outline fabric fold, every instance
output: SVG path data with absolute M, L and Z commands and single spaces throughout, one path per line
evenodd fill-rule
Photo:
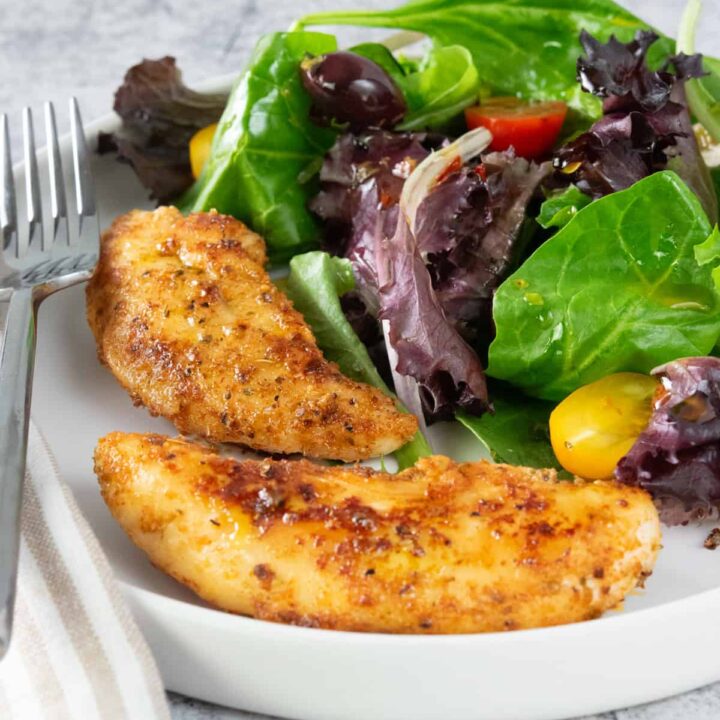
M 8 655 L 0 662 L 0 717 L 4 720 L 94 720 L 169 720 L 170 716 L 161 678 L 150 651 L 124 601 L 107 559 L 69 490 L 62 482 L 47 444 L 36 427 L 31 424 L 22 513 L 19 573 L 13 635 Z

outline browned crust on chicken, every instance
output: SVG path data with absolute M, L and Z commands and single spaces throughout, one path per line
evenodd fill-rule
M 332 629 L 406 633 L 468 633 L 549 626 L 593 618 L 614 607 L 651 572 L 660 543 L 659 517 L 648 495 L 643 491 L 609 482 L 578 483 L 558 482 L 554 472 L 478 462 L 460 464 L 440 455 L 423 459 L 413 468 L 394 476 L 362 467 L 324 467 L 305 461 L 239 461 L 218 455 L 198 445 L 161 436 L 114 433 L 101 440 L 95 454 L 95 468 L 107 506 L 128 534 L 154 564 L 221 609 L 274 621 Z
M 415 417 L 399 412 L 391 399 L 375 388 L 348 379 L 323 357 L 306 322 L 264 271 L 265 251 L 263 240 L 236 219 L 210 212 L 183 217 L 175 208 L 164 207 L 152 212 L 134 211 L 117 219 L 104 235 L 97 270 L 87 289 L 88 320 L 97 342 L 99 358 L 130 393 L 135 403 L 145 405 L 151 413 L 169 418 L 181 432 L 200 435 L 214 441 L 240 443 L 259 450 L 351 461 L 390 453 L 411 438 L 418 428 Z

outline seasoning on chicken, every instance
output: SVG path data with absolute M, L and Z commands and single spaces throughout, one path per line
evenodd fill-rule
M 193 443 L 154 435 L 112 433 L 100 441 L 95 454 L 95 468 L 104 498 L 113 515 L 150 561 L 218 608 L 267 620 L 331 629 L 407 633 L 469 633 L 549 626 L 593 618 L 614 607 L 650 574 L 660 545 L 659 517 L 647 493 L 611 482 L 557 482 L 554 472 L 486 463 L 457 463 L 443 456 L 424 458 L 413 468 L 394 476 L 365 467 L 321 466 L 305 461 L 236 461 Z
M 373 387 L 350 380 L 323 357 L 307 324 L 262 268 L 266 259 L 264 241 L 239 221 L 213 212 L 194 214 L 186 218 L 174 208 L 162 207 L 153 212 L 133 211 L 117 219 L 103 237 L 98 268 L 87 289 L 88 320 L 97 342 L 99 356 L 137 403 L 147 406 L 151 413 L 169 418 L 181 432 L 196 434 L 218 442 L 240 443 L 258 450 L 352 461 L 390 453 L 412 438 L 418 427 L 414 416 L 397 411 L 392 399 Z

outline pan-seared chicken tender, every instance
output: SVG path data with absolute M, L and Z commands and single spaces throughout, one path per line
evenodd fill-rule
M 266 260 L 264 241 L 239 221 L 213 212 L 194 214 L 186 218 L 175 208 L 163 207 L 152 212 L 134 211 L 118 218 L 103 236 L 98 267 L 87 289 L 88 321 L 97 341 L 98 355 L 138 404 L 145 405 L 152 413 L 169 418 L 181 432 L 203 436 L 214 441 L 238 443 L 263 451 L 352 461 L 390 453 L 412 438 L 418 427 L 414 416 L 399 412 L 391 399 L 373 387 L 350 380 L 323 357 L 307 324 L 262 268 Z
M 460 464 L 440 455 L 422 459 L 416 466 L 395 476 L 358 466 L 321 466 L 305 461 L 237 461 L 190 442 L 151 435 L 112 433 L 100 441 L 95 454 L 95 467 L 104 499 L 116 519 L 153 563 L 218 608 L 272 621 L 343 630 L 409 633 L 469 633 L 549 626 L 593 618 L 616 606 L 651 573 L 660 542 L 659 518 L 650 497 L 641 490 L 609 482 L 557 482 L 555 472 L 481 462 Z

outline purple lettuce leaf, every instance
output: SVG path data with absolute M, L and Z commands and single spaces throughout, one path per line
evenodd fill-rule
M 224 109 L 227 99 L 227 94 L 208 94 L 195 92 L 186 87 L 173 57 L 165 57 L 159 60 L 145 60 L 129 69 L 115 95 L 114 110 L 123 120 L 118 132 L 99 135 L 98 152 L 117 152 L 119 160 L 131 164 L 141 183 L 150 190 L 152 197 L 162 203 L 176 199 L 193 183 L 188 144 L 193 135 L 202 128 L 218 121 Z
M 702 55 L 683 55 L 671 56 L 660 70 L 653 70 L 648 67 L 646 57 L 648 49 L 659 37 L 650 31 L 639 31 L 630 43 L 621 43 L 613 35 L 607 43 L 600 43 L 584 31 L 580 39 L 586 54 L 577 61 L 578 78 L 584 91 L 592 93 L 602 98 L 604 116 L 587 131 L 564 145 L 555 153 L 556 181 L 575 183 L 582 192 L 595 198 L 626 188 L 649 174 L 668 168 L 676 171 L 699 196 L 712 222 L 717 220 L 717 198 L 694 136 L 684 91 L 684 81 L 702 75 Z
M 418 205 L 413 232 L 399 216 L 399 200 L 407 176 L 434 150 L 446 145 L 446 140 L 438 136 L 373 130 L 362 134 L 341 136 L 328 154 L 321 171 L 321 190 L 311 203 L 311 208 L 324 222 L 327 249 L 352 260 L 357 289 L 342 300 L 349 320 L 382 371 L 388 368 L 380 319 L 391 319 L 389 341 L 398 358 L 394 370 L 417 380 L 427 420 L 446 418 L 459 408 L 480 413 L 488 406 L 481 362 L 473 348 L 481 349 L 492 338 L 491 309 L 493 292 L 518 259 L 520 229 L 525 219 L 525 209 L 538 184 L 550 170 L 549 164 L 539 166 L 508 153 L 491 153 L 464 166 L 452 164 Z M 378 277 L 377 258 L 380 251 L 391 273 L 384 284 Z
M 389 322 L 389 341 L 398 355 L 396 370 L 402 375 L 411 377 L 417 382 L 427 414 L 434 419 L 450 419 L 458 409 L 463 409 L 473 414 L 482 414 L 489 406 L 485 376 L 480 360 L 445 316 L 432 286 L 431 278 L 405 217 L 401 214 L 398 218 L 396 231 L 391 237 L 380 236 L 376 244 L 376 263 L 380 288 L 380 318 Z
M 487 155 L 482 163 L 456 169 L 435 186 L 419 207 L 416 222 L 417 241 L 446 315 L 469 341 L 488 340 L 492 293 L 510 269 L 518 254 L 516 242 L 529 200 L 538 184 L 550 172 L 547 164 L 540 166 L 506 152 Z M 444 139 L 433 135 L 374 131 L 358 135 L 347 134 L 340 137 L 326 158 L 320 175 L 322 190 L 311 203 L 311 209 L 324 221 L 326 245 L 330 251 L 352 260 L 357 283 L 357 292 L 372 316 L 377 314 L 377 285 L 374 254 L 376 237 L 394 234 L 397 218 L 397 205 L 407 174 L 430 153 L 444 143 Z
M 357 288 L 343 297 L 343 304 L 349 321 L 366 346 L 386 381 L 391 382 L 389 374 L 382 373 L 388 366 L 383 335 L 377 318 L 380 305 L 375 258 L 376 237 L 394 234 L 397 221 L 399 199 L 406 177 L 430 152 L 446 143 L 444 136 L 422 133 L 396 133 L 380 130 L 373 130 L 356 135 L 349 133 L 341 135 L 327 155 L 320 172 L 321 190 L 310 204 L 310 208 L 324 223 L 325 248 L 330 252 L 351 259 Z
M 653 373 L 661 379 L 663 392 L 656 401 L 649 424 L 625 457 L 620 460 L 615 472 L 616 478 L 622 482 L 644 488 L 653 496 L 664 522 L 674 525 L 716 516 L 720 507 L 720 359 L 712 357 L 697 357 L 678 360 L 656 369 Z
M 654 112 L 662 108 L 668 100 L 675 77 L 666 72 L 651 70 L 646 63 L 647 49 L 660 38 L 655 32 L 644 30 L 638 31 L 634 39 L 628 43 L 621 43 L 613 34 L 607 43 L 601 43 L 584 30 L 580 33 L 580 42 L 586 54 L 578 59 L 577 66 L 578 79 L 583 90 L 604 99 L 604 112 L 628 111 L 633 109 Z M 684 71 L 692 68 L 684 59 L 681 63 Z
M 671 145 L 676 144 L 675 134 L 658 135 L 645 114 L 634 111 L 627 114 L 617 113 L 606 115 L 594 124 L 590 131 L 581 135 L 558 150 L 555 156 L 555 166 L 560 167 L 582 192 L 596 198 L 627 188 L 642 178 L 667 167 L 668 158 L 665 151 Z
M 444 137 L 425 133 L 396 133 L 380 130 L 372 130 L 356 135 L 349 133 L 341 135 L 327 155 L 320 172 L 321 190 L 310 204 L 311 210 L 324 221 L 326 248 L 332 253 L 352 259 L 361 294 L 367 302 L 377 295 L 377 283 L 374 258 L 375 238 L 379 233 L 393 234 L 397 219 L 397 206 L 405 180 L 412 171 L 432 150 L 442 146 L 446 141 Z M 366 284 L 371 289 L 363 294 Z
M 485 154 L 480 165 L 461 168 L 448 176 L 430 192 L 418 208 L 415 231 L 420 252 L 427 261 L 436 293 L 446 316 L 472 345 L 479 340 L 489 341 L 491 333 L 492 299 L 495 290 L 517 262 L 523 248 L 519 240 L 527 206 L 538 185 L 551 170 L 549 162 L 539 165 L 517 157 L 511 152 Z

